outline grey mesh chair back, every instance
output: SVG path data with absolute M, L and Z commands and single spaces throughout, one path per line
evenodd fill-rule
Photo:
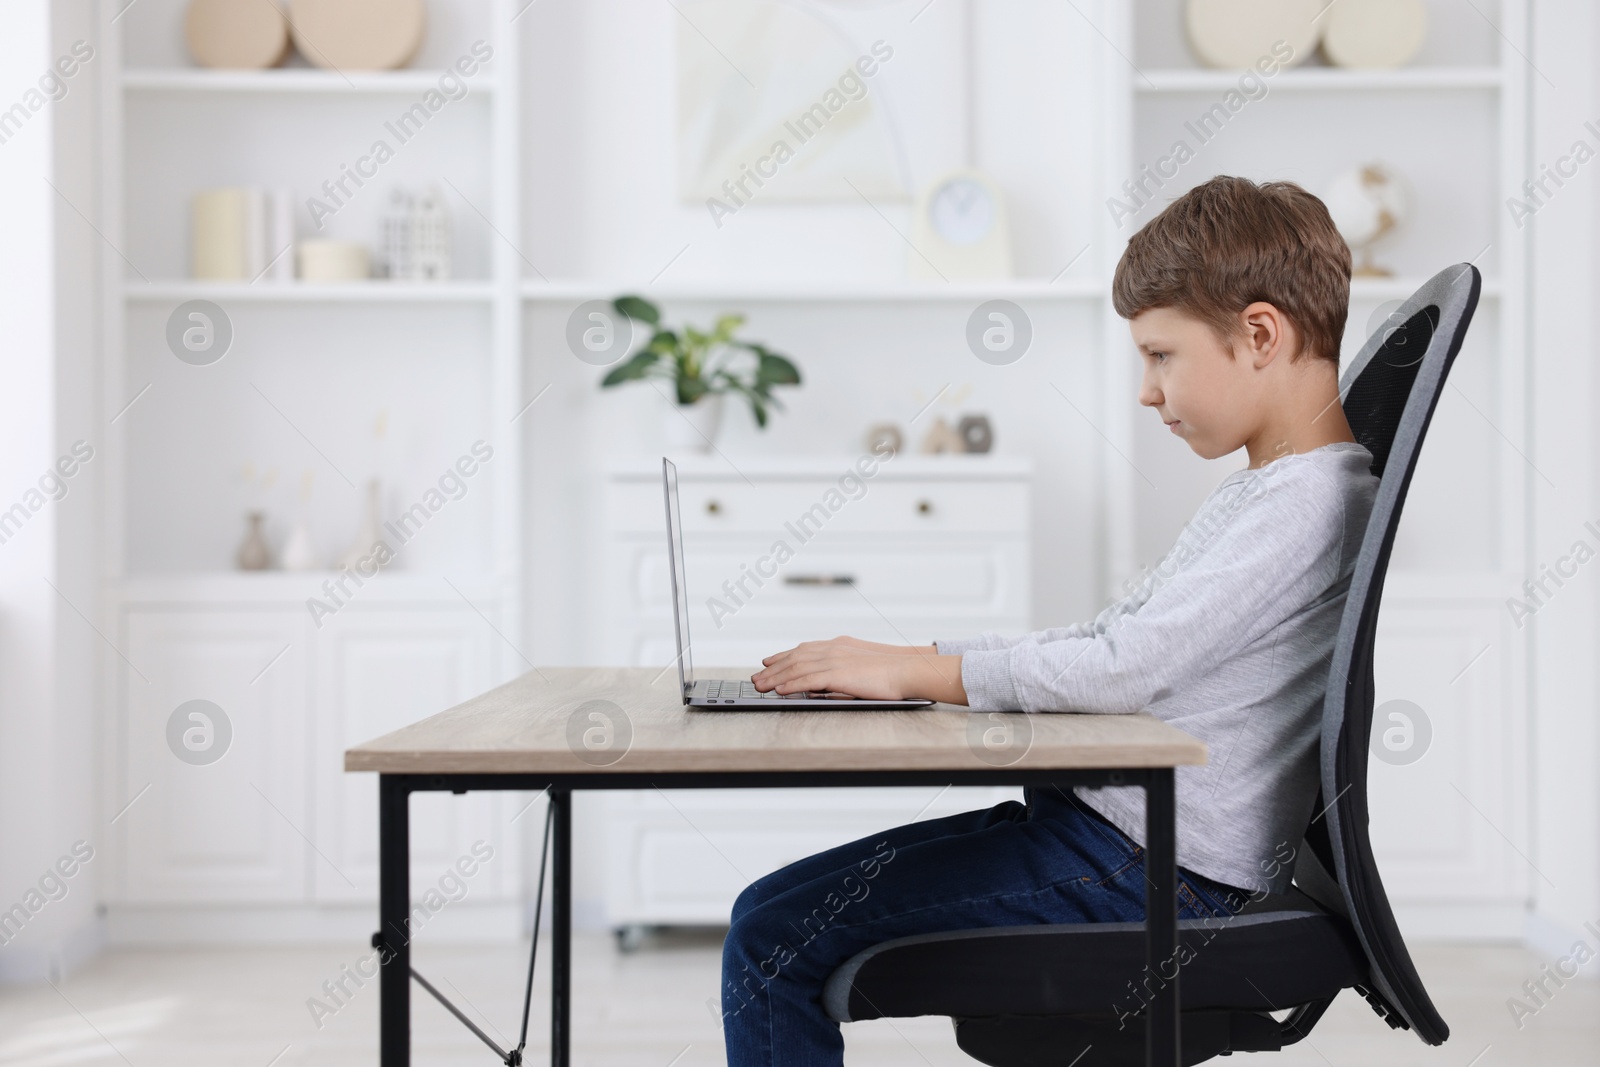
M 1389 317 L 1389 327 L 1370 337 L 1342 377 L 1343 408 L 1354 435 L 1374 456 L 1372 471 L 1381 478 L 1364 542 L 1355 566 L 1332 661 L 1324 708 L 1321 760 L 1321 798 L 1315 809 L 1326 813 L 1314 823 L 1306 841 L 1328 875 L 1337 881 L 1340 900 L 1332 902 L 1349 919 L 1371 964 L 1371 986 L 1360 990 L 1391 1025 L 1408 1027 L 1430 1045 L 1446 1040 L 1450 1031 L 1429 998 L 1406 949 L 1377 870 L 1368 833 L 1367 768 L 1374 707 L 1373 648 L 1383 584 L 1403 504 L 1428 425 L 1479 299 L 1482 278 L 1476 268 L 1464 262 L 1442 271 L 1421 287 Z

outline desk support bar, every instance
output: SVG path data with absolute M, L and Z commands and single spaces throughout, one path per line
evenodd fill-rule
M 402 776 L 379 775 L 380 929 L 373 942 L 380 951 L 380 1067 L 410 1067 L 410 953 L 407 923 L 409 915 L 409 811 L 410 779 Z
M 1146 814 L 1146 906 L 1147 980 L 1154 979 L 1155 990 L 1147 1011 L 1147 1064 L 1174 1067 L 1180 1064 L 1179 963 L 1177 952 L 1177 877 L 1175 853 L 1175 812 L 1174 771 L 1168 768 L 1145 770 Z
M 419 973 L 413 969 L 410 975 L 431 995 L 496 1054 L 502 1063 L 509 1065 L 519 1063 L 520 1049 L 510 1053 L 503 1049 L 478 1026 Z
M 516 1053 L 516 1061 L 507 1060 L 508 1067 L 520 1067 L 526 1047 L 528 1026 L 531 1010 L 538 936 L 541 924 L 543 895 L 547 860 L 554 812 L 554 805 L 547 805 L 543 838 L 540 852 L 538 881 L 535 890 L 535 907 L 532 925 L 530 956 L 525 995 L 524 1010 Z
M 571 788 L 566 786 L 553 786 L 550 790 L 550 808 L 553 819 L 553 845 L 551 857 L 552 883 L 552 932 L 551 936 L 552 980 L 551 1067 L 569 1067 L 570 960 L 571 954 Z

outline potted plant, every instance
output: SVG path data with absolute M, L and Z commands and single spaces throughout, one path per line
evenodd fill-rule
M 662 378 L 674 382 L 676 407 L 666 423 L 669 446 L 708 452 L 720 423 L 722 395 L 738 393 L 748 400 L 758 427 L 766 427 L 768 406 L 783 408 L 771 391 L 777 385 L 799 385 L 802 377 L 791 361 L 761 344 L 738 339 L 733 334 L 745 321 L 745 315 L 729 314 L 719 317 L 709 333 L 686 325 L 679 331 L 663 327 L 658 307 L 639 296 L 623 295 L 612 301 L 617 314 L 650 327 L 653 332 L 648 344 L 602 378 L 602 388 L 647 378 Z

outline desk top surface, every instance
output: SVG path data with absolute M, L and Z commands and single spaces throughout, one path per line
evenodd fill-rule
M 943 704 L 910 711 L 704 711 L 683 706 L 676 671 L 645 668 L 545 668 L 537 669 L 455 707 L 346 751 L 345 770 L 408 774 L 453 773 L 669 773 L 779 771 L 817 771 L 1153 768 L 1204 764 L 1204 743 L 1149 715 L 974 713 L 965 707 Z M 749 678 L 752 669 L 712 668 L 696 671 L 703 678 Z

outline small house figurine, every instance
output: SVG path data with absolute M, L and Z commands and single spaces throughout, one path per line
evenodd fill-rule
M 451 274 L 451 239 L 449 219 L 441 194 L 436 186 L 430 186 L 416 200 L 412 215 L 411 236 L 411 277 L 415 280 L 443 281 L 449 279 Z
M 398 187 L 392 192 L 389 207 L 383 219 L 383 245 L 387 276 L 392 280 L 413 281 L 446 281 L 451 276 L 451 238 L 449 218 L 441 194 L 436 186 L 431 186 L 418 196 Z

